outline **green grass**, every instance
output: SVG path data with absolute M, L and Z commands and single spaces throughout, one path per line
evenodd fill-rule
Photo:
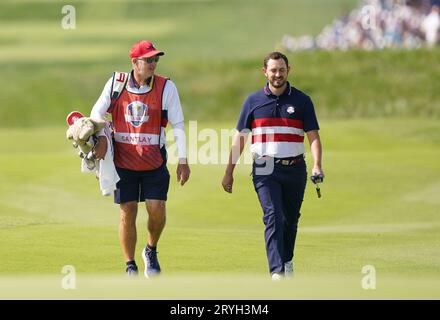
M 321 121 L 326 182 L 321 186 L 323 197 L 319 200 L 312 185 L 307 187 L 296 248 L 296 268 L 299 287 L 316 284 L 319 297 L 388 298 L 401 297 L 405 298 L 440 297 L 434 285 L 439 281 L 440 248 L 439 183 L 440 130 L 437 120 L 385 120 Z M 1 282 L 11 285 L 16 273 L 49 276 L 49 284 L 60 278 L 63 265 L 74 265 L 85 287 L 93 284 L 92 274 L 101 273 L 115 275 L 101 280 L 117 289 L 128 285 L 118 278 L 124 268 L 117 235 L 118 211 L 111 198 L 101 197 L 95 177 L 79 173 L 79 162 L 64 136 L 64 127 L 27 129 L 1 129 L 0 165 L 3 169 L 0 175 L 0 253 L 3 258 L 0 266 Z M 264 248 L 262 216 L 251 182 L 249 165 L 242 164 L 237 167 L 234 194 L 223 193 L 220 186 L 224 165 L 192 165 L 192 175 L 188 184 L 181 188 L 173 179 L 169 195 L 167 226 L 160 243 L 160 256 L 164 271 L 163 286 L 174 279 L 185 284 L 186 278 L 204 282 L 203 278 L 222 274 L 229 279 L 244 277 L 244 283 L 255 280 L 255 287 L 263 286 L 267 268 Z M 377 293 L 369 295 L 359 288 L 362 277 L 361 270 L 364 265 L 375 265 L 379 284 Z M 146 237 L 146 214 L 138 214 L 138 258 Z M 198 128 L 230 128 L 234 123 L 201 122 Z M 100 295 L 99 291 L 84 290 L 73 297 Z M 327 290 L 325 282 L 342 283 L 339 289 Z M 189 296 L 196 298 L 209 287 L 203 285 Z M 288 298 L 301 297 L 301 291 L 289 291 Z M 265 294 L 254 295 L 245 290 L 242 296 L 265 298 Z M 211 292 L 208 297 L 222 297 L 225 292 Z M 117 293 L 108 292 L 104 297 L 116 297 Z M 35 277 L 29 282 L 38 284 L 41 279 Z M 174 179 L 175 166 L 169 165 Z M 399 292 L 405 287 L 414 291 Z M 304 293 L 304 297 L 311 297 L 312 293 Z M 286 283 L 282 288 L 290 290 Z M 53 294 L 49 289 L 47 298 Z
M 440 114 L 440 96 L 436 86 L 440 73 L 438 61 L 440 57 L 440 49 L 435 50 L 370 52 L 328 53 L 322 52 L 297 54 L 289 56 L 293 69 L 289 79 L 294 85 L 311 96 L 321 117 L 337 119 L 370 118 L 386 117 L 391 118 L 404 116 L 417 118 L 428 117 L 438 118 Z M 36 126 L 56 124 L 64 124 L 66 113 L 76 109 L 88 114 L 101 92 L 102 88 L 114 69 L 126 70 L 128 66 L 120 67 L 111 67 L 109 63 L 86 61 L 81 62 L 81 57 L 77 63 L 54 63 L 34 65 L 24 62 L 18 69 L 31 71 L 18 81 L 17 68 L 13 65 L 3 67 L 3 73 L 11 80 L 2 85 L 2 106 L 0 110 L 0 126 Z M 228 120 L 237 118 L 242 104 L 248 94 L 259 89 L 264 83 L 264 78 L 260 70 L 261 58 L 229 61 L 196 61 L 186 60 L 167 61 L 159 66 L 159 73 L 171 75 L 173 80 L 177 84 L 187 120 Z
M 176 300 L 244 300 L 263 300 L 260 304 L 265 305 L 264 300 L 322 299 L 438 299 L 440 293 L 439 288 L 440 282 L 438 278 L 428 277 L 421 278 L 413 277 L 379 276 L 376 290 L 365 290 L 361 288 L 361 274 L 354 276 L 328 275 L 310 275 L 298 277 L 292 281 L 272 282 L 266 278 L 255 274 L 247 274 L 241 275 L 224 273 L 220 274 L 208 273 L 203 275 L 185 274 L 174 275 L 155 279 L 127 279 L 121 276 L 97 274 L 91 275 L 77 274 L 76 290 L 66 290 L 61 287 L 62 275 L 56 276 L 24 276 L 0 277 L 0 299 L 109 299 Z
M 114 70 L 126 71 L 130 69 L 128 51 L 133 42 L 142 38 L 152 39 L 166 54 L 159 64 L 158 73 L 169 76 L 176 82 L 186 114 L 197 120 L 227 121 L 235 119 L 246 95 L 264 85 L 264 78 L 260 70 L 264 55 L 277 48 L 284 34 L 316 34 L 336 17 L 356 5 L 356 0 L 273 1 L 270 11 L 266 1 L 232 0 L 211 1 L 152 1 L 146 2 L 114 1 L 111 6 L 103 5 L 101 1 L 74 1 L 77 13 L 77 29 L 64 31 L 61 27 L 61 3 L 45 1 L 8 1 L 0 3 L 0 66 L 4 80 L 1 87 L 0 123 L 1 127 L 56 125 L 64 124 L 65 115 L 73 109 L 88 113 L 100 94 L 105 83 Z M 440 117 L 440 96 L 436 86 L 440 73 L 440 49 L 433 50 L 366 52 L 308 52 L 288 55 L 294 70 L 290 76 L 291 83 L 312 96 L 321 117 L 340 119 L 368 117 Z
M 275 0 L 270 5 L 264 0 L 143 1 L 71 1 L 77 11 L 77 29 L 68 31 L 61 28 L 61 4 L 55 1 L 17 1 L 0 2 L 0 67 L 4 81 L 0 87 L 0 257 L 0 298 L 205 298 L 209 299 L 332 298 L 380 299 L 385 298 L 439 298 L 440 232 L 439 208 L 440 102 L 438 88 L 440 49 L 408 51 L 391 50 L 379 52 L 309 52 L 288 55 L 294 70 L 289 78 L 294 85 L 312 96 L 321 124 L 326 182 L 321 186 L 323 197 L 318 200 L 313 185 L 307 187 L 296 248 L 296 280 L 277 284 L 268 281 L 263 235 L 262 214 L 251 181 L 249 165 L 239 165 L 236 171 L 233 195 L 223 193 L 220 184 L 224 170 L 221 164 L 193 164 L 190 182 L 184 188 L 172 181 L 169 194 L 167 224 L 159 249 L 164 276 L 145 285 L 144 279 L 129 282 L 121 278 L 124 265 L 118 239 L 118 208 L 110 199 L 101 196 L 94 176 L 81 174 L 79 160 L 65 138 L 65 115 L 73 109 L 88 113 L 113 70 L 128 70 L 128 50 L 133 42 L 142 38 L 152 39 L 166 54 L 159 64 L 158 72 L 172 77 L 178 86 L 187 121 L 198 120 L 198 128 L 232 129 L 245 96 L 263 85 L 264 79 L 260 71 L 262 56 L 278 47 L 283 34 L 316 34 L 335 17 L 355 6 L 357 0 Z M 78 290 L 68 291 L 60 289 L 63 265 L 75 265 L 78 277 Z M 375 265 L 377 274 L 377 290 L 365 291 L 360 286 L 363 265 Z M 142 209 L 138 217 L 137 259 L 146 239 L 146 215 Z M 188 143 L 193 146 L 197 133 L 188 132 Z M 218 160 L 225 151 L 218 150 L 211 156 Z M 169 165 L 174 180 L 175 166 Z
M 300 35 L 307 33 L 317 34 L 336 16 L 346 12 L 356 4 L 358 0 L 272 0 L 269 7 L 267 0 L 214 0 L 198 1 L 186 0 L 164 1 L 74 1 L 68 3 L 76 8 L 77 29 L 66 31 L 61 28 L 61 8 L 66 4 L 53 1 L 16 1 L 4 1 L 0 6 L 1 35 L 11 43 L 23 46 L 33 44 L 33 54 L 44 53 L 49 56 L 40 56 L 36 61 L 49 60 L 56 58 L 66 61 L 77 60 L 73 55 L 63 56 L 78 45 L 88 45 L 85 51 L 101 51 L 99 56 L 107 58 L 112 57 L 124 62 L 130 45 L 140 38 L 152 38 L 169 54 L 172 60 L 177 58 L 194 59 L 230 58 L 254 56 L 259 56 L 273 49 L 285 33 Z M 25 52 L 2 51 L 2 55 L 17 61 Z M 115 46 L 115 51 L 101 50 L 104 45 Z M 14 49 L 12 45 L 4 49 Z M 57 49 L 54 53 L 51 49 Z

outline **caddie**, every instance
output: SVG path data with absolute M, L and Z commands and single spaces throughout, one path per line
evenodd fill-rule
M 155 73 L 159 60 L 165 54 L 148 41 L 142 40 L 133 45 L 129 54 L 132 70 L 128 72 L 114 72 L 112 77 L 108 80 L 99 98 L 91 111 L 91 118 L 103 120 L 107 113 L 111 114 L 114 133 L 114 161 L 120 180 L 114 195 L 114 202 L 120 205 L 119 238 L 126 264 L 126 274 L 137 275 L 138 269 L 135 259 L 135 249 L 137 240 L 136 219 L 139 202 L 145 202 L 146 210 L 148 214 L 148 234 L 142 255 L 145 265 L 144 276 L 149 277 L 160 274 L 161 270 L 157 254 L 157 245 L 166 222 L 166 203 L 170 177 L 166 164 L 167 156 L 165 145 L 165 127 L 171 122 L 179 160 L 177 167 L 177 180 L 183 186 L 190 177 L 190 169 L 187 162 L 186 145 L 186 138 L 184 126 L 184 117 L 177 89 L 173 81 L 168 78 Z M 99 133 L 98 142 L 94 150 L 95 159 L 102 159 L 107 152 L 107 140 Z

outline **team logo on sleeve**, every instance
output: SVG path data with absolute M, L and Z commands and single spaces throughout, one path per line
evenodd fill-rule
M 129 104 L 128 104 L 126 109 L 125 116 L 125 120 L 130 123 L 135 127 L 138 127 L 149 120 L 148 111 L 148 105 L 145 104 L 139 101 L 135 101 Z
M 290 115 L 291 114 L 295 112 L 295 107 L 291 105 L 287 108 L 286 112 L 287 111 Z

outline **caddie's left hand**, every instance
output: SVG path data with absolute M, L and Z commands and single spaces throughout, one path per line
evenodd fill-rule
M 178 163 L 176 172 L 177 176 L 177 180 L 182 186 L 188 181 L 190 174 L 190 169 L 186 158 L 180 158 Z

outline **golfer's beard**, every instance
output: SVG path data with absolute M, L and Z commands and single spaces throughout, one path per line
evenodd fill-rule
M 276 79 L 276 80 L 274 79 L 271 81 L 270 82 L 273 87 L 278 89 L 279 88 L 283 87 L 285 85 L 286 81 L 283 77 L 282 79 Z

